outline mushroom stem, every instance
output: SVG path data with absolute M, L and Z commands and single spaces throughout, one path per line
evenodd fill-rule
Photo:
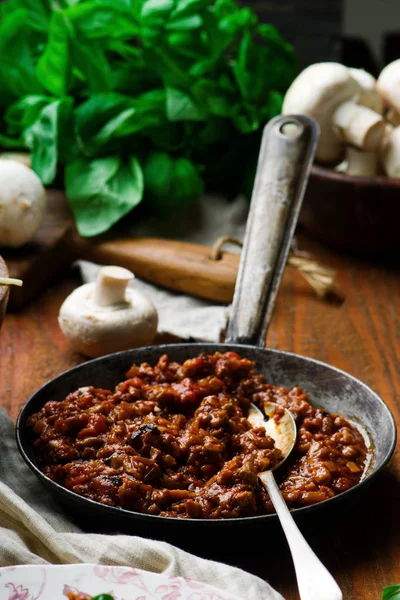
M 378 150 L 382 140 L 384 133 L 385 126 L 383 118 L 381 115 L 366 107 L 359 105 L 352 101 L 348 101 L 340 105 L 335 112 L 333 116 L 333 127 L 340 137 L 344 141 L 366 151 L 371 152 Z
M 386 114 L 385 117 L 386 121 L 392 125 L 393 127 L 397 127 L 400 126 L 400 115 L 394 108 L 390 108 Z
M 387 134 L 382 149 L 382 163 L 386 173 L 389 177 L 400 178 L 400 127 L 393 128 L 387 127 Z
M 349 175 L 366 176 L 373 176 L 377 174 L 378 160 L 378 153 L 374 152 L 365 152 L 353 147 L 347 147 L 345 160 L 337 166 L 335 170 L 339 172 L 344 172 Z
M 126 297 L 125 297 L 127 285 L 134 277 L 133 273 L 124 268 L 116 266 L 108 266 L 100 268 L 96 280 L 94 294 L 94 303 L 100 306 L 108 306 L 122 304 L 126 302 Z

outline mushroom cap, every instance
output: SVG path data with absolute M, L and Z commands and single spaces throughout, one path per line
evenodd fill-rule
M 384 111 L 384 104 L 381 96 L 378 90 L 377 81 L 372 75 L 363 69 L 353 68 L 348 68 L 351 75 L 357 82 L 360 86 L 362 88 L 357 97 L 356 102 L 382 115 Z
M 0 159 L 3 160 L 13 160 L 20 163 L 24 164 L 26 166 L 31 169 L 32 167 L 32 158 L 30 153 L 26 152 L 3 152 L 1 153 L 0 154 Z
M 31 240 L 39 228 L 45 215 L 46 205 L 46 192 L 39 178 L 31 169 L 17 161 L 4 159 L 0 161 L 0 246 L 19 247 Z
M 324 162 L 331 162 L 336 161 L 341 157 L 343 144 L 334 133 L 332 125 L 333 115 L 339 105 L 356 97 L 361 91 L 361 87 L 351 75 L 348 68 L 338 63 L 328 62 L 323 62 L 311 65 L 302 71 L 290 86 L 285 96 L 282 110 L 282 114 L 303 114 L 313 117 L 318 123 L 320 127 L 320 136 L 316 154 L 317 159 Z
M 126 303 L 110 306 L 99 306 L 94 301 L 95 283 L 87 283 L 76 289 L 69 295 L 61 306 L 58 319 L 60 327 L 64 334 L 69 340 L 73 349 L 89 357 L 96 357 L 115 352 L 151 344 L 157 332 L 158 318 L 157 312 L 151 300 L 136 290 L 131 288 L 126 289 Z
M 282 110 L 282 114 L 303 114 L 314 118 L 320 126 L 320 136 L 316 154 L 316 158 L 323 162 L 333 162 L 338 160 L 342 154 L 343 143 L 338 138 L 333 131 L 332 122 L 333 115 L 339 105 L 353 98 L 361 91 L 361 87 L 350 74 L 348 68 L 338 63 L 330 62 L 312 64 L 298 75 L 286 93 Z
M 400 112 L 400 58 L 386 65 L 378 77 L 377 84 L 378 89 L 384 101 L 387 105 L 393 107 L 398 112 Z

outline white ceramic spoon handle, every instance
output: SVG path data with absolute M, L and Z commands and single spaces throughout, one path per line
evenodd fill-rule
M 291 553 L 296 573 L 298 587 L 301 600 L 343 600 L 342 593 L 335 580 L 318 558 L 310 547 L 297 526 L 279 490 L 274 478 L 272 471 L 265 471 L 258 476 L 266 488 L 276 511 L 287 540 Z

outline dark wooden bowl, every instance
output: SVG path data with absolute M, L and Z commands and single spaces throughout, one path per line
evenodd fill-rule
M 335 248 L 355 254 L 397 259 L 400 246 L 399 224 L 400 220 L 400 180 L 381 176 L 371 177 L 359 177 L 338 173 L 330 169 L 317 166 L 313 166 L 304 201 L 300 221 L 305 228 L 317 239 Z
M 9 294 L 9 286 L 0 285 L 0 329 L 3 322 L 6 310 Z M 7 267 L 5 261 L 0 257 L 0 277 L 8 277 L 9 275 Z

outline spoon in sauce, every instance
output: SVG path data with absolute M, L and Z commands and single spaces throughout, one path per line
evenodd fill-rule
M 288 543 L 295 569 L 299 593 L 301 600 L 343 600 L 341 590 L 332 576 L 313 551 L 298 528 L 280 492 L 271 469 L 258 473 L 258 477 L 265 488 L 275 509 Z M 296 441 L 297 431 L 295 422 L 292 414 L 289 410 L 271 402 L 263 402 L 263 412 L 253 404 L 251 404 L 247 418 L 253 428 L 263 427 L 266 432 L 275 442 L 275 446 L 282 452 L 282 460 L 274 466 L 274 470 L 284 462 L 292 450 Z

